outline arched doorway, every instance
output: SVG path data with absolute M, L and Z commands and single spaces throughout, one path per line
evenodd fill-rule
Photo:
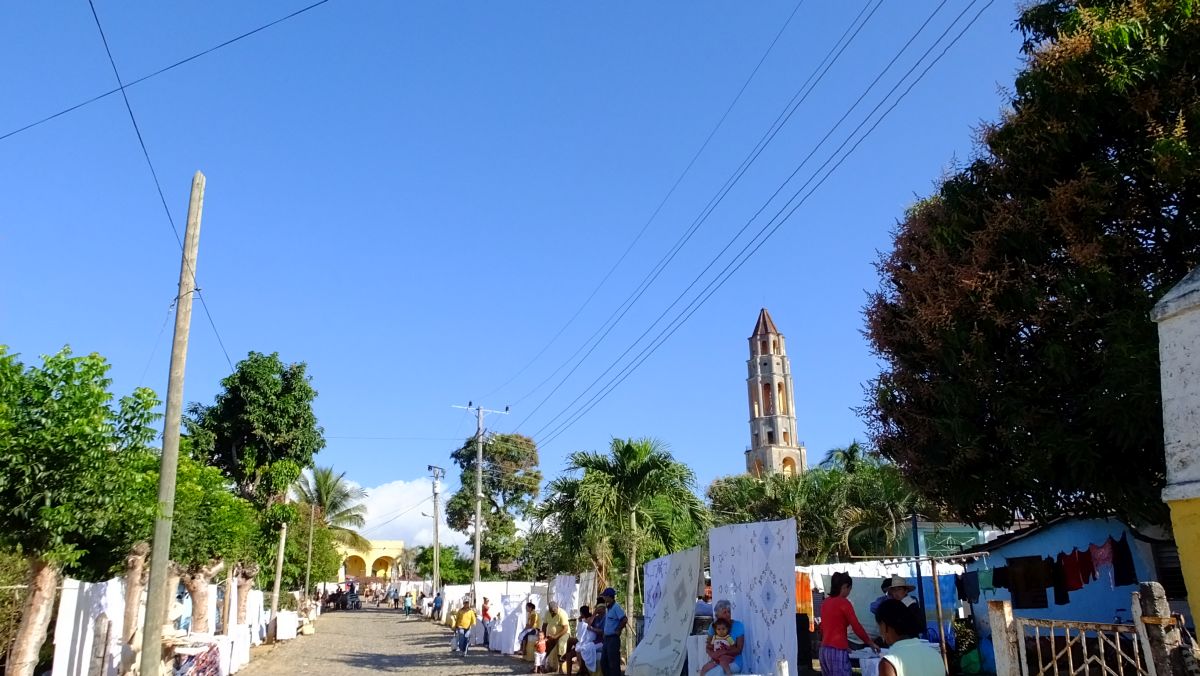
M 379 578 L 390 579 L 392 573 L 394 562 L 394 558 L 385 556 L 376 559 L 371 566 L 372 575 Z
M 366 562 L 360 557 L 355 555 L 351 555 L 344 560 L 343 565 L 345 571 L 345 575 L 348 579 L 352 577 L 359 579 L 365 578 L 367 575 Z
M 797 470 L 795 460 L 789 457 L 782 460 L 782 473 L 786 476 L 795 476 Z

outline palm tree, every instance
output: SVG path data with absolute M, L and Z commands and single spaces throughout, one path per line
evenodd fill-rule
M 333 467 L 318 467 L 301 475 L 293 487 L 295 497 L 303 508 L 314 509 L 318 523 L 322 523 L 330 530 L 334 540 L 346 547 L 362 551 L 370 550 L 370 542 L 354 529 L 364 527 L 367 507 L 361 502 L 368 496 L 365 490 L 345 480 L 345 473 L 335 474 Z
M 852 440 L 849 445 L 843 448 L 834 448 L 829 451 L 825 460 L 819 466 L 829 469 L 839 470 L 852 474 L 865 465 L 878 464 L 878 458 L 873 452 L 865 448 L 856 440 Z
M 710 520 L 706 507 L 694 492 L 695 478 L 691 469 L 674 459 L 661 442 L 650 438 L 613 440 L 608 455 L 592 452 L 575 452 L 568 457 L 568 471 L 583 470 L 576 492 L 576 507 L 583 517 L 611 526 L 613 535 L 619 535 L 627 549 L 626 607 L 632 613 L 634 598 L 633 584 L 638 563 L 639 545 L 650 539 L 669 551 L 681 545 L 680 537 L 706 528 Z
M 533 516 L 537 526 L 545 532 L 556 534 L 565 559 L 574 554 L 585 560 L 576 561 L 581 566 L 590 565 L 597 575 L 597 584 L 602 588 L 607 587 L 612 560 L 612 545 L 610 537 L 614 529 L 612 524 L 580 507 L 578 500 L 581 478 L 562 475 L 546 485 L 544 501 L 533 509 Z

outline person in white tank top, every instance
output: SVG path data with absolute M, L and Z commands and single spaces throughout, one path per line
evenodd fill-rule
M 889 654 L 882 658 L 879 668 L 879 676 L 946 676 L 944 665 L 938 650 L 931 648 L 929 644 L 921 641 L 915 637 L 923 630 L 912 612 L 900 601 L 889 599 L 880 604 L 875 615 L 881 637 L 890 645 Z

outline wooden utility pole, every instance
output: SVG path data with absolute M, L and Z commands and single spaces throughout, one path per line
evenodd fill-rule
M 271 604 L 271 617 L 268 629 L 268 638 L 271 643 L 276 642 L 278 622 L 279 598 L 281 591 L 281 581 L 287 534 L 287 521 L 281 523 L 273 587 L 273 594 Z
M 430 464 L 427 469 L 432 473 L 433 507 L 433 570 L 432 575 L 433 595 L 440 593 L 441 576 L 440 571 L 439 506 L 440 483 L 445 469 Z
M 315 521 L 315 510 L 316 506 L 315 503 L 310 506 L 310 526 L 308 540 L 307 560 L 305 576 L 304 597 L 308 598 L 310 587 L 310 579 L 313 541 Z
M 166 589 L 173 522 L 184 382 L 195 282 L 195 274 L 206 178 L 197 170 L 192 182 L 176 302 L 176 314 L 165 411 L 158 500 L 159 513 L 156 517 L 151 550 L 146 615 L 140 659 L 140 674 L 152 675 L 160 673 L 162 658 L 162 630 L 166 617 L 168 599 L 175 596 Z

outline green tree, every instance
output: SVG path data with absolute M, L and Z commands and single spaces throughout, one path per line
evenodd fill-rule
M 534 549 L 525 554 L 537 565 L 561 564 L 560 570 L 582 570 L 589 566 L 597 575 L 598 585 L 601 589 L 608 585 L 613 564 L 613 550 L 612 535 L 616 530 L 616 526 L 595 513 L 580 508 L 579 497 L 580 477 L 560 476 L 547 485 L 544 500 L 534 508 L 535 532 L 540 535 L 532 545 Z
M 707 493 L 715 520 L 721 525 L 796 518 L 798 557 L 807 563 L 827 563 L 837 558 L 896 555 L 912 511 L 916 511 L 930 518 L 937 518 L 939 511 L 922 500 L 919 494 L 897 469 L 856 444 L 854 471 L 830 466 L 843 464 L 840 455 L 831 455 L 835 460 L 795 476 L 772 474 L 759 478 L 747 474 L 719 479 L 709 486 Z
M 293 526 L 288 529 L 285 546 L 281 590 L 303 590 L 308 559 L 310 511 L 299 509 Z M 311 583 L 335 581 L 343 559 L 337 549 L 337 534 L 320 520 L 319 516 L 312 524 L 312 566 L 309 578 Z M 278 549 L 278 538 L 271 537 L 265 544 L 263 560 L 271 560 L 272 566 L 259 567 L 259 584 L 264 587 L 273 582 L 273 565 Z
M 44 358 L 42 366 L 25 368 L 16 356 L 0 345 L 0 505 L 0 547 L 16 551 L 28 560 L 29 584 L 15 641 L 8 657 L 8 674 L 31 676 L 46 635 L 61 571 L 88 581 L 106 578 L 121 567 L 121 558 L 131 546 L 136 525 L 152 520 L 155 503 L 142 500 L 138 484 L 142 478 L 129 460 L 145 455 L 156 432 L 150 427 L 158 401 L 151 391 L 140 387 L 113 407 L 107 361 L 98 355 L 72 356 L 68 348 Z
M 591 452 L 573 452 L 568 459 L 568 471 L 583 471 L 576 493 L 576 509 L 581 511 L 580 518 L 593 518 L 614 530 L 609 535 L 618 537 L 626 560 L 626 607 L 632 611 L 634 600 L 633 582 L 637 567 L 647 559 L 646 552 L 675 550 L 697 544 L 700 534 L 710 521 L 709 512 L 696 494 L 694 473 L 685 465 L 676 460 L 659 440 L 645 438 L 641 439 L 614 439 L 607 454 Z
M 335 541 L 349 548 L 365 551 L 370 550 L 370 542 L 355 529 L 365 526 L 366 508 L 362 501 L 368 496 L 366 491 L 345 479 L 345 473 L 335 474 L 333 467 L 316 467 L 302 475 L 295 485 L 294 492 L 301 513 L 314 507 L 318 518 L 329 530 Z
M 983 127 L 977 156 L 907 212 L 895 235 L 894 250 L 878 263 L 882 286 L 866 307 L 869 338 L 885 366 L 864 409 L 876 444 L 923 492 L 968 522 L 1010 523 L 1015 515 L 1042 520 L 1065 514 L 1118 514 L 1126 518 L 1158 521 L 1163 514 L 1164 457 L 1156 331 L 1148 316 L 1155 301 L 1200 261 L 1200 88 L 1200 19 L 1191 0 L 1140 2 L 1109 0 L 1057 0 L 1032 3 L 1018 17 L 1026 58 L 1002 121 Z
M 542 475 L 538 468 L 538 450 L 533 439 L 519 434 L 496 434 L 485 438 L 483 446 L 483 470 L 482 475 L 484 526 L 481 541 L 481 558 L 488 562 L 491 572 L 498 573 L 501 563 L 512 561 L 522 553 L 522 543 L 516 528 L 516 519 L 527 517 L 538 495 Z M 452 453 L 452 459 L 461 469 L 459 490 L 449 498 L 446 509 L 447 524 L 453 530 L 472 536 L 475 510 L 476 452 L 475 438 L 471 437 Z
M 251 351 L 247 358 L 239 362 L 234 372 L 221 381 L 223 389 L 212 405 L 191 404 L 184 420 L 193 453 L 198 460 L 218 468 L 232 483 L 237 493 L 258 507 L 263 530 L 273 530 L 296 519 L 297 509 L 284 503 L 289 489 L 298 480 L 303 469 L 312 466 L 314 456 L 324 445 L 323 432 L 311 407 L 317 394 L 302 363 L 284 364 L 276 352 L 269 355 Z M 238 562 L 239 588 L 247 589 L 262 569 L 274 571 L 274 558 L 264 547 L 258 560 L 249 559 Z M 245 616 L 239 608 L 239 618 Z
M 440 571 L 440 579 L 443 584 L 462 584 L 471 583 L 473 576 L 473 561 L 463 556 L 456 547 L 443 545 L 440 549 L 439 567 Z M 433 573 L 433 556 L 434 550 L 432 546 L 418 547 L 415 558 L 416 570 L 423 577 L 431 578 Z

